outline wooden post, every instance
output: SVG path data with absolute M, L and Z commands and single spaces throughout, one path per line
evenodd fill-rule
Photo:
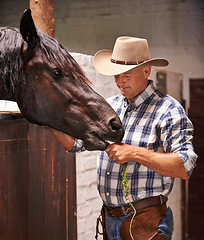
M 32 16 L 36 25 L 38 28 L 52 37 L 54 37 L 55 33 L 55 24 L 54 15 L 53 0 L 30 0 L 30 7 L 32 14 Z

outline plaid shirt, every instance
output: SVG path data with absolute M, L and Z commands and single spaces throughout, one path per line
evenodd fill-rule
M 122 142 L 131 145 L 143 147 L 156 152 L 164 152 L 169 153 L 174 152 L 179 155 L 187 172 L 189 178 L 196 163 L 197 156 L 194 152 L 192 142 L 193 127 L 180 103 L 173 98 L 156 90 L 155 89 L 151 80 L 147 88 L 142 92 L 128 105 L 127 100 L 124 96 L 120 95 L 112 97 L 107 100 L 120 118 L 125 130 L 125 134 Z M 122 170 L 120 164 L 116 164 L 112 159 L 107 156 L 106 152 L 98 152 L 97 171 L 97 183 L 99 192 L 103 201 L 106 205 L 113 206 L 123 205 L 128 203 L 137 201 L 144 198 L 161 195 L 168 196 L 172 190 L 174 182 L 174 178 L 163 176 L 144 166 L 134 161 L 130 161 L 125 164 L 129 188 L 129 200 L 125 200 L 125 190 L 120 189 L 122 180 L 121 173 Z M 82 141 L 76 140 L 72 153 L 83 149 Z

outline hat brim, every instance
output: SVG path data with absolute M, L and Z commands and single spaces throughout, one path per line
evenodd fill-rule
M 168 65 L 169 63 L 166 59 L 160 58 L 151 59 L 140 64 L 136 65 L 125 65 L 111 62 L 112 50 L 100 50 L 102 51 L 98 51 L 94 56 L 94 66 L 98 72 L 104 75 L 111 76 L 118 75 L 126 72 L 136 68 L 141 68 L 149 66 L 157 66 L 164 67 Z

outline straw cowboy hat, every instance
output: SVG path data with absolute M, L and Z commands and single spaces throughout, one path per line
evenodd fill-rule
M 166 59 L 158 58 L 151 59 L 149 52 L 148 44 L 146 39 L 131 37 L 122 36 L 122 37 L 117 38 L 114 46 L 113 50 L 102 50 L 97 52 L 94 57 L 94 66 L 98 72 L 104 75 L 111 75 L 111 76 L 120 74 L 128 71 L 135 68 L 140 68 L 148 66 L 158 66 L 163 67 L 168 65 L 168 61 Z

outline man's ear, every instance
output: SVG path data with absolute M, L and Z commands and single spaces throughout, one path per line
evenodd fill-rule
M 20 21 L 20 31 L 23 38 L 29 48 L 34 49 L 37 45 L 40 40 L 38 35 L 36 29 L 33 19 L 31 15 L 31 10 L 29 9 L 27 9 L 23 14 Z
M 148 78 L 151 72 L 151 66 L 146 66 L 148 67 L 144 67 L 143 71 L 144 71 L 145 78 Z

